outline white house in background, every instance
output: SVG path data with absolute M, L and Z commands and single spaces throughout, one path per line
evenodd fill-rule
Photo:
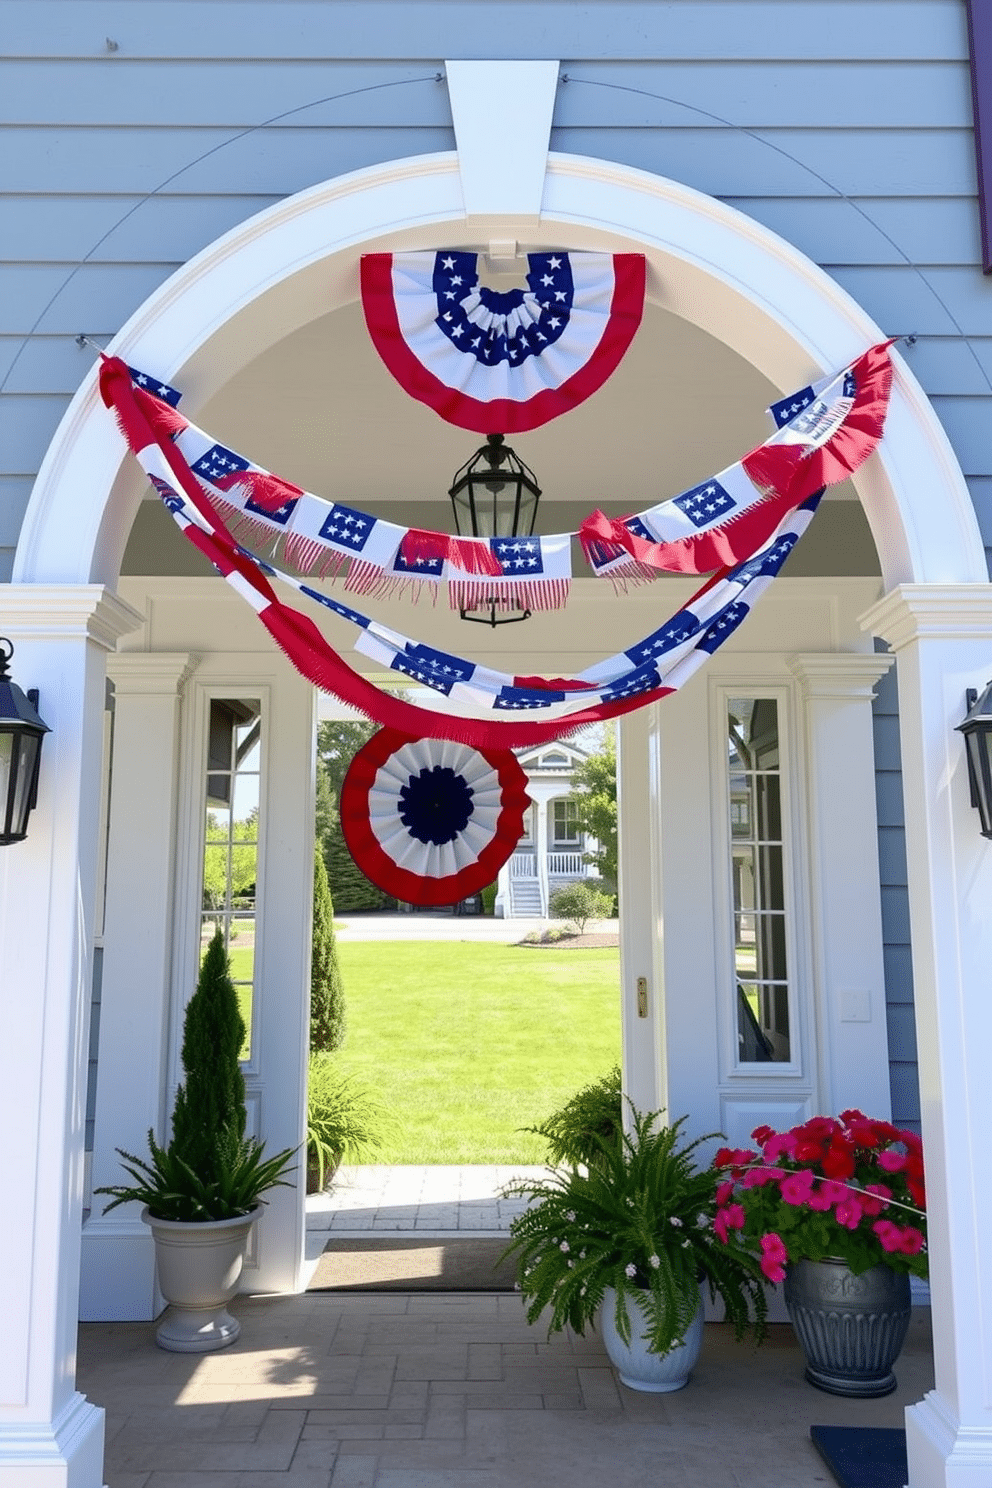
M 450 530 L 450 479 L 478 442 L 402 393 L 371 349 L 357 300 L 363 252 L 460 248 L 481 254 L 496 287 L 521 281 L 525 254 L 570 249 L 645 255 L 648 299 L 639 332 L 615 374 L 587 403 L 515 442 L 543 488 L 540 531 L 571 532 L 595 508 L 619 517 L 706 480 L 766 437 L 765 407 L 900 332 L 888 426 L 877 454 L 830 494 L 772 590 L 682 692 L 626 717 L 618 730 L 623 1068 L 629 1095 L 739 1143 L 754 1128 L 854 1106 L 922 1125 L 928 1173 L 936 1388 L 907 1412 L 910 1488 L 986 1488 L 992 1480 L 992 1079 L 992 847 L 979 836 L 959 734 L 966 693 L 992 676 L 992 592 L 983 540 L 992 512 L 991 282 L 983 276 L 966 8 L 962 0 L 720 0 L 713 3 L 385 0 L 187 0 L 181 5 L 1 0 L 4 226 L 0 239 L 0 633 L 14 642 L 13 674 L 50 725 L 28 840 L 0 850 L 0 1488 L 101 1488 L 104 1411 L 74 1388 L 77 1318 L 152 1318 L 160 1308 L 150 1236 L 133 1206 L 103 1216 L 90 1191 L 119 1177 L 116 1147 L 139 1150 L 151 1125 L 162 1139 L 177 1079 L 182 1016 L 199 964 L 206 811 L 257 798 L 257 905 L 246 1082 L 252 1129 L 278 1150 L 303 1138 L 314 780 L 315 693 L 168 520 L 99 398 L 85 334 L 182 391 L 194 422 L 298 485 L 406 526 Z M 366 608 L 387 626 L 513 675 L 572 676 L 651 633 L 696 587 L 678 576 L 623 594 L 580 576 L 565 611 L 505 627 L 465 626 L 451 610 L 379 597 Z M 256 1231 L 247 1287 L 288 1292 L 301 1285 L 305 1219 L 301 1184 L 276 1190 Z M 331 644 L 347 650 L 354 635 L 331 615 Z
M 502 918 L 547 917 L 550 896 L 557 887 L 586 878 L 599 880 L 599 869 L 583 860 L 598 844 L 580 829 L 577 817 L 577 803 L 572 781 L 574 768 L 594 751 L 589 745 L 566 739 L 532 749 L 514 751 L 528 778 L 527 790 L 532 803 L 524 818 L 524 832 L 514 853 L 500 871 L 494 913 Z

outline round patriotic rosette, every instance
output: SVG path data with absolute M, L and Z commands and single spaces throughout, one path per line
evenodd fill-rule
M 355 755 L 341 788 L 340 809 L 342 832 L 354 860 L 372 882 L 401 901 L 424 906 L 454 904 L 493 882 L 522 835 L 524 814 L 529 806 L 525 773 L 510 750 L 474 748 L 451 740 L 412 737 L 384 727 Z

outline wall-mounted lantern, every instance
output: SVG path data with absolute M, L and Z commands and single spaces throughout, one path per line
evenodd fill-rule
M 992 681 L 979 696 L 975 688 L 966 691 L 967 716 L 956 729 L 964 734 L 972 805 L 979 810 L 981 822 L 981 835 L 992 840 Z
M 38 693 L 34 689 L 25 694 L 10 678 L 7 665 L 15 650 L 9 640 L 0 636 L 0 845 L 21 841 L 26 837 L 28 815 L 36 803 L 41 747 L 44 734 L 50 731 L 37 712 Z

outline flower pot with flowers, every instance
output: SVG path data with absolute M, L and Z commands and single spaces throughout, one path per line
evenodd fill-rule
M 673 1391 L 686 1384 L 702 1343 L 701 1282 L 721 1298 L 739 1340 L 751 1327 L 759 1341 L 765 1331 L 766 1303 L 759 1260 L 738 1236 L 729 1234 L 724 1245 L 715 1236 L 717 1172 L 695 1166 L 694 1152 L 704 1140 L 682 1143 L 683 1118 L 669 1126 L 655 1124 L 661 1112 L 643 1114 L 631 1107 L 630 1129 L 609 1141 L 596 1136 L 599 1152 L 595 1162 L 557 1166 L 546 1179 L 511 1184 L 505 1192 L 528 1197 L 530 1206 L 511 1222 L 511 1243 L 505 1253 L 518 1259 L 518 1282 L 531 1324 L 548 1308 L 548 1334 L 570 1326 L 581 1336 L 598 1318 L 605 1346 L 624 1383 L 638 1390 Z
M 774 1283 L 784 1280 L 784 1301 L 807 1359 L 806 1379 L 819 1388 L 842 1396 L 884 1396 L 897 1387 L 892 1367 L 902 1346 L 911 1316 L 910 1275 L 927 1276 L 925 1195 L 922 1145 L 917 1134 L 847 1109 L 838 1118 L 818 1117 L 782 1133 L 761 1125 L 751 1134 L 759 1150 L 720 1148 L 714 1159 L 714 1171 L 720 1176 L 714 1229 L 719 1242 L 752 1245 L 766 1279 Z

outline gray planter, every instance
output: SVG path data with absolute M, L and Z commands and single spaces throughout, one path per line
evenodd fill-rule
M 891 1393 L 898 1383 L 891 1369 L 902 1347 L 911 1317 L 910 1277 L 881 1264 L 856 1277 L 842 1260 L 827 1259 L 819 1262 L 803 1261 L 787 1266 L 783 1297 L 791 1320 L 807 1360 L 806 1379 L 816 1387 L 833 1394 L 856 1397 L 876 1397 Z
M 625 1300 L 625 1311 L 631 1326 L 631 1340 L 627 1344 L 620 1336 L 615 1322 L 616 1292 L 612 1287 L 606 1287 L 599 1320 L 600 1331 L 607 1354 L 620 1376 L 621 1381 L 631 1389 L 648 1392 L 674 1392 L 684 1387 L 689 1381 L 691 1371 L 698 1359 L 703 1341 L 703 1308 L 701 1295 L 695 1316 L 687 1329 L 684 1342 L 663 1354 L 654 1353 L 649 1346 L 644 1319 L 637 1305 Z
M 225 1307 L 237 1292 L 242 1275 L 251 1227 L 263 1210 L 258 1204 L 248 1215 L 220 1221 L 184 1222 L 169 1221 L 153 1217 L 145 1207 L 141 1216 L 154 1236 L 159 1288 L 170 1307 L 156 1333 L 156 1341 L 161 1348 L 174 1352 L 197 1353 L 216 1350 L 234 1344 L 240 1333 L 240 1324 Z

